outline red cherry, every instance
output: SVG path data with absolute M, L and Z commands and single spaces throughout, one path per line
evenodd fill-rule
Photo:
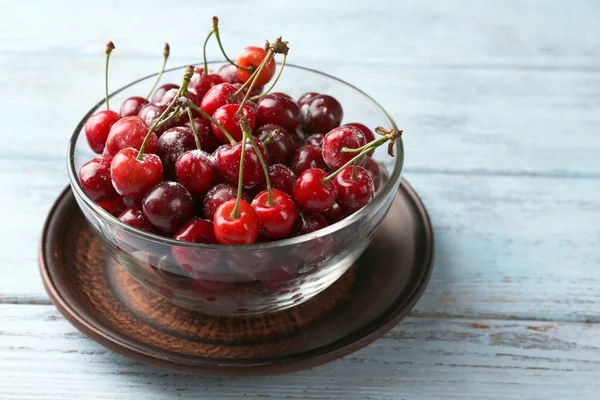
M 91 149 L 95 152 L 99 154 L 103 152 L 110 131 L 112 127 L 122 117 L 117 113 L 110 110 L 104 110 L 99 112 L 98 112 L 89 117 L 85 124 L 85 132 L 88 143 Z
M 139 198 L 150 188 L 162 180 L 163 170 L 162 164 L 160 159 L 157 155 L 147 153 L 143 154 L 142 160 L 137 159 L 139 152 L 134 148 L 125 148 L 117 153 L 111 162 L 110 173 L 113 186 L 120 195 L 134 199 Z
M 322 153 L 322 149 L 319 147 L 309 145 L 305 145 L 297 149 L 296 153 L 290 164 L 292 170 L 298 175 L 308 169 L 313 168 L 317 168 L 326 169 L 327 167 L 323 159 Z
M 216 110 L 212 116 L 213 119 L 217 122 L 231 135 L 233 139 L 237 141 L 241 140 L 243 135 L 239 123 L 239 119 L 236 113 L 240 106 L 236 104 L 228 104 L 222 106 Z M 243 107 L 243 115 L 247 118 L 252 130 L 254 130 L 255 124 L 255 114 L 249 106 L 245 105 Z M 214 124 L 212 124 L 212 128 L 214 135 L 224 143 L 230 143 L 229 141 L 220 129 Z
M 236 245 L 251 244 L 255 242 L 260 229 L 260 221 L 258 215 L 249 203 L 243 200 L 240 200 L 238 211 L 239 216 L 236 219 L 231 216 L 237 201 L 233 199 L 224 203 L 216 210 L 213 221 L 215 229 L 215 234 L 218 240 L 221 244 Z
M 319 95 L 319 93 L 313 92 L 309 92 L 304 94 L 298 99 L 297 103 L 299 107 L 301 107 L 307 102 L 314 97 L 318 95 Z
M 369 143 L 375 140 L 375 136 L 373 132 L 366 126 L 364 124 L 358 123 L 350 123 L 343 125 L 346 126 L 352 126 L 359 129 L 364 134 L 366 141 L 366 143 Z M 376 149 L 372 149 L 369 153 L 367 153 L 368 156 L 372 156 L 375 150 Z
M 370 157 L 366 158 L 365 168 L 371 175 L 374 185 L 374 189 L 376 193 L 379 189 L 382 182 L 382 171 L 378 163 Z
M 98 207 L 99 206 L 112 215 L 118 218 L 121 213 L 128 207 L 124 202 L 123 198 L 119 196 L 113 200 L 108 201 L 106 202 L 98 203 Z
M 173 256 L 181 268 L 195 275 L 209 273 L 215 269 L 215 265 L 206 261 L 211 258 L 205 249 L 194 249 L 174 246 L 172 249 Z M 214 244 L 218 244 L 214 231 L 214 226 L 212 222 L 204 219 L 196 218 L 191 220 L 181 227 L 174 235 L 174 239 L 187 242 L 195 243 Z
M 366 205 L 373 199 L 375 191 L 373 180 L 370 173 L 366 169 L 356 166 L 356 179 L 353 179 L 352 174 L 353 166 L 348 166 L 337 175 L 333 180 L 338 191 L 337 201 L 341 208 L 350 213 L 354 213 Z
M 281 92 L 273 92 L 269 94 L 273 96 L 282 97 L 291 100 L 295 102 L 293 98 L 293 97 L 288 94 Z
M 249 46 L 244 48 L 238 57 L 236 64 L 243 68 L 247 68 L 251 66 L 256 69 L 261 63 L 267 55 L 267 51 L 260 47 L 253 46 Z M 274 76 L 276 69 L 276 64 L 273 57 L 263 68 L 256 80 L 256 86 L 263 86 L 269 82 Z M 245 82 L 249 80 L 252 74 L 244 69 L 237 69 L 236 73 L 239 79 L 243 82 Z
M 214 135 L 210 121 L 204 118 L 194 118 L 193 120 L 195 125 L 198 137 L 202 150 L 208 153 L 212 153 L 222 144 L 220 140 Z M 191 127 L 189 119 L 185 122 L 184 126 Z
M 303 210 L 315 212 L 319 212 L 324 211 L 331 207 L 335 201 L 337 194 L 337 189 L 334 183 L 330 181 L 326 183 L 322 182 L 328 175 L 326 171 L 318 168 L 312 168 L 303 172 L 299 177 L 294 188 L 294 198 L 298 207 Z
M 339 127 L 343 116 L 343 110 L 340 103 L 333 97 L 326 95 L 316 95 L 305 102 L 300 109 L 302 122 L 304 131 L 308 133 L 321 133 L 325 134 L 334 128 Z
M 216 168 L 214 163 L 204 151 L 196 149 L 183 153 L 177 161 L 175 167 L 177 179 L 180 183 L 184 185 L 192 195 L 200 195 L 205 193 L 212 186 L 216 172 Z
M 214 219 L 214 215 L 219 206 L 228 201 L 236 198 L 237 192 L 237 187 L 224 183 L 220 183 L 212 187 L 206 194 L 203 201 L 203 210 L 205 218 L 212 221 Z M 242 199 L 248 202 L 252 201 L 245 191 L 242 191 Z
M 150 232 L 155 232 L 156 230 L 154 227 L 147 219 L 144 215 L 141 209 L 134 205 L 127 208 L 119 215 L 119 219 L 126 224 L 143 231 Z
M 142 107 L 138 115 L 146 124 L 149 127 L 153 126 L 156 121 L 168 107 L 166 104 L 159 104 L 149 103 Z M 154 132 L 158 137 L 164 132 L 172 127 L 176 125 L 177 121 L 171 120 L 159 128 L 154 130 Z
M 193 75 L 188 85 L 188 89 L 194 90 L 201 100 L 212 87 L 225 82 L 219 75 L 213 74 L 203 74 L 203 68 L 197 68 Z
M 84 164 L 79 171 L 79 180 L 84 190 L 89 197 L 96 202 L 104 202 L 112 200 L 119 196 L 112 185 L 110 175 L 110 161 L 102 157 L 96 157 Z
M 144 196 L 142 203 L 143 212 L 146 217 L 154 226 L 163 231 L 171 233 L 176 231 L 194 216 L 194 208 L 192 196 L 183 185 L 175 182 L 165 181 L 157 184 L 148 190 Z
M 231 183 L 237 184 L 239 176 L 240 158 L 242 149 L 242 143 L 238 142 L 235 146 L 228 145 L 224 145 L 215 151 L 217 168 L 221 176 Z M 251 144 L 246 143 L 244 166 L 243 167 L 243 187 L 251 187 L 265 180 L 264 173 L 258 157 Z M 268 166 L 268 155 L 263 144 L 257 140 L 257 145 L 262 155 L 264 161 Z
M 270 124 L 278 125 L 291 132 L 295 131 L 300 122 L 300 109 L 296 103 L 291 99 L 273 94 L 267 94 L 258 101 L 256 113 L 256 118 L 258 126 Z
M 118 153 L 119 151 L 129 147 L 136 149 L 140 148 L 148 132 L 148 128 L 145 122 L 139 117 L 125 117 L 116 122 L 111 129 L 106 144 L 108 153 L 114 155 Z M 152 132 L 145 148 L 145 153 L 155 153 L 158 148 L 158 137 Z
M 221 66 L 217 72 L 217 73 L 221 78 L 224 82 L 233 84 L 236 83 L 241 83 L 241 82 L 237 75 L 237 67 L 231 64 L 226 64 L 222 66 Z
M 359 153 L 356 152 L 343 152 L 343 148 L 356 149 L 366 145 L 366 140 L 364 135 L 360 129 L 350 126 L 344 126 L 333 129 L 325 135 L 323 142 L 323 158 L 326 164 L 333 170 L 337 170 L 352 159 Z M 360 159 L 364 164 L 364 156 Z
M 293 201 L 289 195 L 282 191 L 277 189 L 272 189 L 272 199 L 275 204 L 268 204 L 268 191 L 264 191 L 258 194 L 252 202 L 252 206 L 256 212 L 260 220 L 261 228 L 260 233 L 273 239 L 281 239 L 287 237 L 290 233 L 295 223 L 297 215 L 297 209 Z
M 334 203 L 330 208 L 323 212 L 323 215 L 327 221 L 330 225 L 335 223 L 343 219 L 349 215 L 346 212 L 342 210 L 338 203 Z
M 287 166 L 280 164 L 274 164 L 268 167 L 268 173 L 272 188 L 281 190 L 291 196 L 293 196 L 293 191 L 297 178 L 293 171 Z M 254 193 L 258 193 L 266 189 L 266 182 L 262 182 L 253 188 Z
M 236 87 L 228 83 L 223 83 L 214 86 L 209 90 L 201 101 L 200 108 L 208 114 L 212 116 L 217 109 L 226 104 L 237 104 L 242 100 L 233 94 L 237 91 Z
M 145 98 L 138 96 L 133 96 L 126 99 L 121 105 L 120 110 L 120 114 L 122 117 L 137 116 L 139 113 L 142 107 L 149 103 Z
M 269 144 L 265 145 L 267 151 L 269 155 L 269 162 L 275 164 L 287 164 L 294 155 L 296 148 L 293 137 L 283 128 L 277 125 L 270 124 L 264 125 L 257 129 L 255 135 L 264 145 L 264 141 L 270 136 L 272 135 L 276 136 L 271 140 Z
M 319 213 L 303 212 L 299 212 L 296 222 L 292 232 L 292 236 L 299 236 L 314 232 L 324 228 L 328 226 L 328 222 L 323 215 Z
M 158 147 L 157 154 L 161 159 L 166 177 L 173 180 L 175 177 L 175 165 L 180 156 L 187 151 L 192 150 L 196 148 L 194 137 L 191 128 L 185 127 L 173 127 L 163 133 L 158 140 Z
M 308 136 L 305 141 L 306 146 L 307 145 L 311 145 L 317 147 L 322 147 L 324 136 L 323 134 L 314 134 L 309 136 Z
M 167 84 L 162 85 L 157 88 L 154 93 L 151 100 L 152 103 L 159 103 L 162 98 L 166 92 L 172 89 L 179 89 L 179 85 L 171 83 L 167 83 Z

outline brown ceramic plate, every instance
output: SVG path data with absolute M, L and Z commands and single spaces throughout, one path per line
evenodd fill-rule
M 404 180 L 392 206 L 370 246 L 351 269 L 330 287 L 309 301 L 287 310 L 259 317 L 230 319 L 209 316 L 179 307 L 152 293 L 125 272 L 107 253 L 80 211 L 69 188 L 62 193 L 51 210 L 43 231 L 39 260 L 44 285 L 52 301 L 58 309 L 77 329 L 118 354 L 152 366 L 183 373 L 206 376 L 233 377 L 271 375 L 311 368 L 344 356 L 367 345 L 388 331 L 407 315 L 425 289 L 432 268 L 433 234 L 426 210 L 412 187 Z

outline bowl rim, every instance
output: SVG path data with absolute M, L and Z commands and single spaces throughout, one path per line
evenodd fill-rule
M 394 168 L 387 183 L 376 195 L 371 202 L 355 213 L 337 222 L 317 231 L 305 235 L 267 242 L 244 245 L 229 245 L 186 242 L 143 231 L 126 224 L 96 204 L 85 192 L 78 178 L 75 163 L 75 150 L 77 141 L 88 118 L 106 103 L 103 98 L 92 109 L 88 111 L 77 125 L 69 141 L 67 155 L 67 168 L 71 187 L 76 193 L 76 197 L 81 198 L 92 211 L 103 219 L 134 235 L 139 236 L 147 240 L 165 245 L 204 250 L 261 250 L 305 243 L 329 235 L 344 228 L 371 214 L 372 210 L 376 209 L 391 195 L 396 191 L 401 181 L 401 174 L 404 162 L 404 149 L 402 135 L 396 141 L 396 151 Z M 287 67 L 317 74 L 342 84 L 354 90 L 372 102 L 392 129 L 398 129 L 394 120 L 378 102 L 362 90 L 351 84 L 339 78 L 312 68 L 286 63 Z M 133 81 L 109 94 L 109 99 L 129 88 L 149 78 L 156 77 L 159 73 L 154 73 Z M 185 69 L 189 64 L 167 69 L 163 72 L 168 72 Z M 228 61 L 209 61 L 208 64 L 222 64 Z

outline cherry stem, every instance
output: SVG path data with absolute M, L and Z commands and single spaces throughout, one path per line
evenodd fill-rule
M 269 55 L 268 53 L 256 69 L 245 83 L 235 92 L 233 96 L 237 96 L 242 93 L 242 91 L 248 87 L 250 84 L 250 86 L 247 90 L 246 96 L 244 98 L 244 103 L 246 99 L 246 98 L 253 88 L 252 84 L 256 81 L 259 73 L 262 69 L 266 63 Z
M 267 55 L 263 60 L 257 70 L 253 73 L 253 77 L 252 82 L 249 87 L 237 111 L 240 116 L 243 112 L 243 108 L 246 102 L 249 100 L 251 92 L 254 88 L 261 72 L 265 65 L 269 63 L 272 59 L 274 55 L 273 51 L 269 51 Z
M 163 63 L 159 73 L 155 82 L 149 93 L 146 97 L 147 100 L 152 94 L 156 87 L 160 81 L 164 72 L 166 65 L 168 59 L 170 54 L 170 47 L 168 43 L 165 43 L 164 49 L 163 52 Z
M 211 30 L 205 40 L 203 48 L 203 54 L 204 72 L 203 70 L 204 75 L 207 75 L 208 73 L 208 65 L 206 52 L 207 46 L 208 43 L 210 38 L 215 32 L 214 30 Z
M 139 151 L 137 158 L 138 161 L 142 161 L 145 147 L 150 137 L 153 132 L 157 128 L 176 102 L 181 95 L 187 93 L 187 87 L 190 81 L 194 71 L 194 67 L 190 64 L 185 70 L 182 84 L 179 89 L 176 95 L 163 112 L 150 128 L 141 145 Z
M 357 176 L 356 171 L 358 159 L 354 161 L 352 171 L 351 178 L 353 181 L 357 181 Z
M 239 173 L 238 182 L 236 202 L 233 210 L 230 215 L 231 218 L 236 219 L 239 217 L 239 206 L 241 199 L 242 194 L 243 174 L 245 159 L 246 139 L 247 141 L 248 135 L 243 131 L 242 146 L 240 161 Z
M 223 126 L 221 125 L 215 120 L 207 113 L 200 108 L 190 100 L 189 99 L 185 99 L 185 104 L 189 107 L 203 115 L 206 118 L 220 130 L 226 137 L 229 141 L 232 146 L 236 144 L 237 143 Z
M 197 131 L 196 127 L 191 110 L 188 106 L 187 111 L 187 113 L 189 118 L 190 124 L 190 126 L 192 130 L 196 146 L 198 150 L 201 150 L 201 145 L 199 140 Z
M 268 172 L 268 168 L 266 164 L 258 146 L 251 132 L 250 126 L 248 121 L 245 116 L 241 116 L 239 124 L 242 130 L 244 135 L 247 136 L 258 158 L 264 173 L 268 193 L 268 197 L 267 206 L 271 206 L 276 205 L 272 198 L 272 192 L 270 178 Z
M 265 140 L 263 141 L 263 145 L 267 146 L 269 144 L 278 140 L 282 137 L 282 134 L 279 128 L 276 128 L 276 129 L 269 133 L 269 134 Z
M 213 31 L 216 37 L 219 46 L 222 53 L 225 58 L 230 64 L 235 66 L 236 68 L 244 70 L 249 72 L 253 72 L 255 70 L 252 68 L 245 68 L 238 65 L 228 57 L 223 47 L 220 36 L 218 25 L 218 17 L 214 16 L 212 19 L 213 25 Z
M 261 94 L 251 97 L 250 100 L 258 100 L 272 91 L 279 79 L 286 64 L 287 54 L 287 52 L 284 54 L 280 69 L 275 79 L 271 85 L 266 91 Z
M 396 139 L 402 134 L 402 130 L 387 130 L 381 127 L 374 128 L 378 134 L 383 136 L 361 147 L 358 154 L 338 169 L 322 180 L 324 184 L 328 183 L 337 175 L 350 165 L 357 162 L 360 158 L 368 153 L 372 150 L 380 146 L 389 141 L 391 142 L 388 151 L 389 155 L 393 157 L 393 145 Z M 353 180 L 354 178 L 354 170 L 353 172 Z
M 109 110 L 109 104 L 108 83 L 108 73 L 109 61 L 111 52 L 115 49 L 115 47 L 112 41 L 110 41 L 106 44 L 105 51 L 106 56 L 105 67 L 105 101 L 107 110 Z

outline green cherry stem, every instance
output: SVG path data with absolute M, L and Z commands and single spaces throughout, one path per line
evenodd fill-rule
M 154 130 L 157 129 L 162 121 L 171 109 L 182 93 L 187 92 L 187 86 L 193 74 L 194 68 L 191 64 L 185 70 L 183 79 L 182 84 L 178 91 L 176 95 L 163 112 L 150 128 L 141 145 L 139 151 L 137 158 L 138 161 L 142 161 L 145 147 Z
M 206 52 L 207 46 L 208 43 L 210 38 L 215 32 L 214 30 L 211 30 L 207 36 L 204 43 L 203 48 L 203 59 L 204 69 L 203 73 L 204 75 L 208 75 L 208 65 Z
M 161 79 L 165 69 L 167 61 L 169 57 L 170 53 L 170 47 L 168 43 L 165 43 L 165 44 L 163 52 L 163 63 L 159 73 L 155 82 L 153 86 L 150 91 L 146 97 L 147 100 L 150 96 L 151 96 Z
M 256 70 L 251 77 L 252 81 L 236 113 L 239 115 L 242 115 L 244 106 L 250 97 L 251 92 L 254 88 L 261 72 L 265 65 L 269 63 L 275 54 L 269 50 L 267 55 Z
M 257 77 L 257 73 L 261 70 L 266 63 L 267 59 L 267 57 L 265 57 L 251 75 L 247 81 L 243 83 L 241 87 L 233 94 L 234 97 L 237 96 L 242 93 L 243 90 L 248 88 L 249 85 L 251 85 Z M 252 89 L 247 89 L 249 93 Z
M 199 140 L 197 131 L 196 127 L 191 110 L 188 106 L 187 111 L 187 113 L 189 118 L 190 124 L 190 126 L 192 130 L 197 150 L 201 150 L 201 145 Z
M 253 72 L 254 68 L 245 68 L 238 65 L 228 57 L 225 51 L 221 41 L 218 25 L 219 19 L 215 15 L 212 19 L 213 25 L 213 29 L 212 29 L 214 33 L 221 51 L 226 60 L 232 65 L 234 65 L 236 68 L 244 70 L 249 72 Z
M 109 110 L 109 104 L 108 83 L 108 71 L 110 55 L 115 48 L 115 47 L 112 41 L 110 41 L 106 44 L 105 51 L 106 56 L 105 67 L 105 101 L 107 110 Z
M 246 142 L 248 137 L 247 132 L 243 132 L 242 145 L 240 160 L 239 174 L 238 181 L 237 193 L 236 202 L 233 210 L 230 215 L 231 218 L 235 219 L 239 218 L 239 206 L 241 199 L 242 194 L 243 174 L 245 159 Z
M 281 75 L 286 64 L 287 54 L 287 52 L 284 54 L 280 69 L 275 79 L 271 85 L 266 91 L 261 94 L 252 97 L 249 99 L 254 101 L 259 99 L 271 92 L 275 86 L 279 79 Z
M 223 126 L 221 125 L 215 120 L 207 113 L 192 102 L 188 99 L 185 99 L 185 105 L 200 113 L 219 129 L 226 137 L 229 141 L 232 146 L 236 144 L 237 143 Z
M 267 205 L 272 207 L 275 203 L 272 198 L 272 192 L 270 178 L 268 172 L 268 168 L 266 164 L 258 146 L 255 141 L 251 131 L 250 125 L 246 117 L 242 115 L 239 123 L 244 135 L 248 138 L 258 158 L 264 173 L 268 194 L 268 198 Z
M 354 161 L 353 166 L 351 177 L 351 178 L 353 181 L 357 181 L 356 169 L 357 165 L 358 159 Z
M 361 148 L 360 152 L 337 170 L 333 172 L 321 181 L 326 184 L 329 183 L 332 179 L 346 168 L 359 160 L 363 156 L 370 152 L 371 150 L 380 146 L 389 141 L 390 143 L 388 150 L 389 155 L 393 157 L 393 145 L 396 139 L 401 136 L 403 130 L 387 130 L 381 127 L 374 128 L 378 134 L 382 135 L 382 137 L 363 146 Z M 353 179 L 355 179 L 355 171 L 353 171 Z
M 267 145 L 278 140 L 281 138 L 282 134 L 279 128 L 275 128 L 272 132 L 271 131 L 265 140 L 263 140 L 263 145 L 267 146 Z

